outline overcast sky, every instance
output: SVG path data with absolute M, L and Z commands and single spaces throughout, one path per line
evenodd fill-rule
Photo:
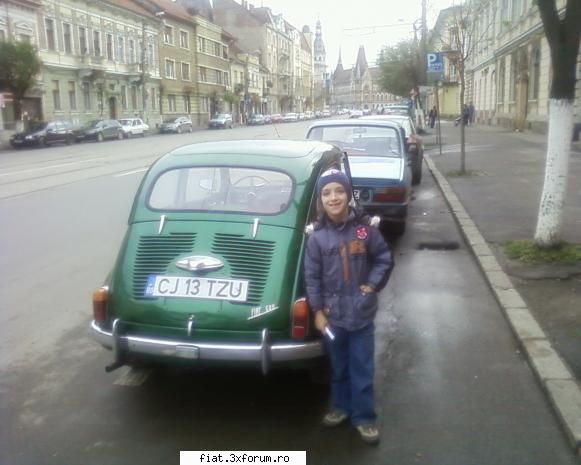
M 358 1 L 316 0 L 248 0 L 257 7 L 263 6 L 271 8 L 273 14 L 282 13 L 287 21 L 301 31 L 304 25 L 309 25 L 314 34 L 317 19 L 321 20 L 323 37 L 326 49 L 328 71 L 333 71 L 336 66 L 340 47 L 344 67 L 349 68 L 354 64 L 360 44 L 364 45 L 367 59 L 371 66 L 375 61 L 382 45 L 393 45 L 402 39 L 413 38 L 413 22 L 421 17 L 421 0 L 362 0 Z M 433 25 L 440 9 L 447 8 L 453 4 L 455 0 L 426 0 L 428 8 L 428 28 Z

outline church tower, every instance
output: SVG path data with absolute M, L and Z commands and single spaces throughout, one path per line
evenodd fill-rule
M 314 78 L 315 82 L 319 81 L 323 81 L 325 76 L 326 70 L 326 53 L 325 48 L 322 37 L 322 31 L 321 24 L 320 20 L 317 20 L 315 38 L 313 48 L 314 70 Z

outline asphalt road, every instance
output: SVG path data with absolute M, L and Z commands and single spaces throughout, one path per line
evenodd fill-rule
M 327 387 L 309 383 L 305 374 L 283 370 L 265 379 L 255 371 L 183 369 L 144 371 L 121 369 L 108 375 L 103 371 L 111 356 L 88 338 L 91 290 L 102 282 L 114 260 L 123 235 L 132 197 L 148 164 L 170 149 L 193 141 L 246 138 L 294 138 L 302 138 L 307 122 L 286 125 L 199 132 L 190 135 L 162 136 L 0 154 L 0 267 L 3 279 L 0 283 L 0 464 L 5 465 L 83 464 L 94 465 L 179 463 L 179 450 L 307 450 L 308 465 L 345 464 L 371 465 L 396 464 L 489 465 L 578 464 L 553 413 L 462 239 L 441 195 L 428 173 L 416 190 L 407 233 L 395 246 L 396 266 L 391 283 L 380 295 L 381 310 L 377 320 L 377 403 L 383 442 L 375 448 L 364 445 L 349 426 L 327 431 L 318 425 L 327 405 Z

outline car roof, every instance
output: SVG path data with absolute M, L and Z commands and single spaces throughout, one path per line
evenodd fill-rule
M 313 128 L 320 127 L 324 127 L 333 126 L 337 127 L 344 126 L 371 126 L 369 125 L 378 126 L 391 127 L 397 130 L 398 126 L 398 123 L 391 121 L 374 119 L 373 117 L 369 118 L 364 117 L 357 119 L 348 119 L 328 120 L 316 122 L 310 125 L 307 131 Z

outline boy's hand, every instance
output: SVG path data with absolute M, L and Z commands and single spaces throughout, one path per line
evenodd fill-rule
M 325 327 L 328 325 L 327 319 L 323 311 L 321 310 L 320 310 L 315 313 L 314 323 L 316 328 L 321 332 L 323 332 Z
M 368 285 L 361 285 L 360 287 L 360 291 L 364 294 L 368 294 L 374 292 L 374 289 Z

